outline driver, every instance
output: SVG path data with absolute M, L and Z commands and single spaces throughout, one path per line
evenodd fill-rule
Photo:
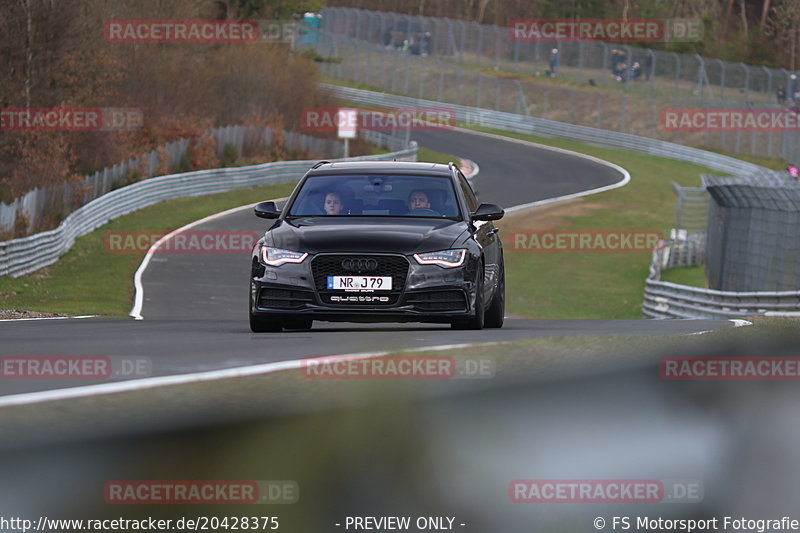
M 409 195 L 407 203 L 408 207 L 411 211 L 419 209 L 430 209 L 431 205 L 428 196 L 424 191 L 420 190 L 413 190 Z

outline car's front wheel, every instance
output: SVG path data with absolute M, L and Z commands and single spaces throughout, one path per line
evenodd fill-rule
M 487 328 L 502 328 L 504 321 L 505 308 L 504 304 L 505 300 L 505 279 L 504 268 L 501 266 L 499 282 L 491 301 L 486 311 L 484 321 L 484 326 Z
M 250 330 L 255 333 L 278 332 L 282 331 L 282 325 L 277 319 L 254 315 L 251 311 L 249 315 Z

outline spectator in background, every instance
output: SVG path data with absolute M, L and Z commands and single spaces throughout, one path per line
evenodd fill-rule
M 627 63 L 623 62 L 619 63 L 617 68 L 618 72 L 615 78 L 618 82 L 624 83 L 626 82 L 629 74 L 628 71 L 628 67 Z
M 797 179 L 800 175 L 800 169 L 796 166 L 794 164 L 790 164 L 786 169 L 789 174 L 792 178 Z
M 784 105 L 786 101 L 786 92 L 783 87 L 779 87 L 777 91 L 777 103 L 780 105 Z
M 797 103 L 796 94 L 798 90 L 797 83 L 797 77 L 795 74 L 791 74 L 789 78 L 788 91 L 788 96 L 792 101 L 793 103 Z
M 550 69 L 548 75 L 551 77 L 556 77 L 559 63 L 559 52 L 557 48 L 553 48 L 551 51 L 550 65 Z
M 620 75 L 624 69 L 620 66 L 626 63 L 627 56 L 624 52 L 618 49 L 613 49 L 611 53 L 611 71 L 613 76 L 619 80 Z
M 640 77 L 642 73 L 642 68 L 639 62 L 634 62 L 632 69 L 632 78 L 634 81 L 640 78 Z

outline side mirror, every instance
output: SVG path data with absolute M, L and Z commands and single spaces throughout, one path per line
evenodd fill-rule
M 494 204 L 490 204 L 482 203 L 471 216 L 473 220 L 485 221 L 500 220 L 504 215 L 504 210 L 500 207 Z
M 281 211 L 277 209 L 276 205 L 274 201 L 268 201 L 257 204 L 254 208 L 254 213 L 257 217 L 261 218 L 270 219 L 276 219 L 280 217 Z

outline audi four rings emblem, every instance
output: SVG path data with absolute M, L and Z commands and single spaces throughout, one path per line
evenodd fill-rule
M 342 267 L 344 270 L 358 272 L 358 273 L 376 270 L 378 267 L 378 263 L 376 259 L 362 258 L 357 258 L 355 259 L 350 258 L 342 260 Z

